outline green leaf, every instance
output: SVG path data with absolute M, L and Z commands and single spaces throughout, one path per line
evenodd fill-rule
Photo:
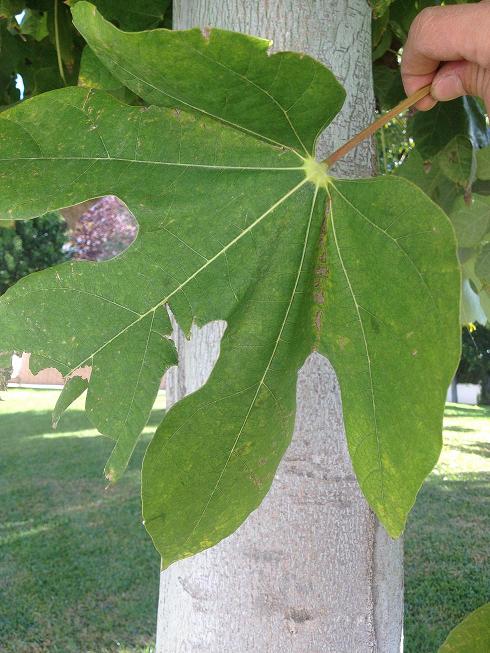
M 374 62 L 374 52 L 382 39 L 389 30 L 389 11 L 387 10 L 379 16 L 373 16 L 372 25 L 372 35 L 373 57 Z M 391 42 L 391 36 L 389 36 L 390 40 Z
M 449 102 L 440 102 L 429 111 L 416 113 L 414 117 L 409 120 L 409 134 L 415 142 L 417 148 L 424 159 L 431 159 L 439 153 L 448 143 L 451 139 L 458 135 L 470 135 L 469 120 L 461 97 Z
M 171 4 L 170 0 L 131 0 L 131 2 L 122 2 L 119 0 L 95 0 L 93 3 L 105 18 L 118 24 L 120 28 L 128 30 L 141 30 L 153 28 L 161 25 Z M 76 5 L 79 0 L 68 0 L 67 4 L 72 7 Z
M 405 42 L 412 23 L 418 13 L 424 8 L 434 4 L 434 0 L 394 0 L 391 5 L 390 10 L 390 22 L 393 29 L 401 41 Z
M 482 281 L 475 272 L 475 265 L 479 252 L 478 248 L 464 250 L 459 250 L 459 257 L 461 262 L 462 280 L 461 324 L 466 325 L 472 322 L 478 322 L 484 325 L 490 316 L 490 305 L 488 301 L 490 297 L 488 293 L 489 287 L 484 285 Z
M 370 5 L 372 8 L 374 17 L 379 17 L 385 14 L 391 4 L 392 4 L 393 0 L 370 0 Z
M 88 46 L 83 49 L 80 65 L 78 85 L 89 88 L 100 89 L 110 91 L 122 88 L 120 81 L 113 76 L 94 54 Z
M 490 229 L 490 197 L 478 195 L 473 193 L 471 199 L 467 201 L 462 196 L 457 199 L 449 216 L 456 232 L 457 239 L 459 247 L 474 247 L 480 244 L 482 239 Z
M 454 281 L 454 252 L 446 247 L 452 239 L 451 228 L 442 212 L 429 207 L 426 197 L 405 180 L 389 176 L 372 180 L 337 181 L 332 191 L 327 244 L 328 273 L 324 287 L 325 305 L 319 351 L 327 356 L 336 370 L 340 385 L 350 454 L 361 488 L 390 534 L 399 535 L 423 479 L 437 461 L 440 451 L 441 410 L 444 405 L 448 379 L 454 371 L 454 357 L 448 359 L 445 345 L 438 338 L 441 322 L 447 319 L 446 311 L 451 310 L 451 341 L 457 341 L 458 305 L 450 278 Z M 430 368 L 434 387 L 430 397 L 421 395 L 417 381 Z M 436 265 L 430 259 L 437 251 L 439 256 Z
M 438 155 L 438 162 L 441 170 L 450 180 L 468 190 L 475 177 L 476 163 L 474 151 L 470 139 L 463 135 L 459 134 L 450 141 Z
M 463 276 L 462 284 L 461 307 L 461 325 L 465 326 L 472 323 L 477 322 L 484 325 L 486 321 L 486 316 L 481 304 L 479 293 L 475 292 L 469 279 Z
M 479 297 L 481 306 L 484 313 L 486 317 L 487 323 L 490 323 L 490 290 L 481 289 L 479 293 Z M 485 324 L 484 320 L 481 324 Z
M 439 649 L 439 653 L 487 653 L 490 649 L 490 603 L 487 603 L 469 614 L 461 623 L 452 630 L 445 641 Z
M 0 19 L 8 19 L 21 12 L 24 4 L 23 0 L 0 0 Z
M 476 155 L 477 163 L 477 177 L 480 179 L 485 181 L 490 180 L 490 145 L 477 151 Z
M 122 101 L 128 104 L 141 104 L 137 96 L 128 89 L 115 77 L 110 72 L 95 55 L 87 45 L 82 52 L 78 81 L 78 85 L 83 87 L 104 90 L 109 92 Z
M 405 160 L 400 166 L 395 169 L 395 174 L 411 181 L 421 188 L 432 199 L 447 212 L 451 210 L 457 197 L 461 194 L 461 190 L 456 184 L 449 180 L 442 170 L 438 157 L 435 158 L 431 161 L 424 161 L 419 153 L 417 148 L 413 148 L 409 153 Z
M 444 396 L 459 357 L 459 271 L 452 228 L 444 214 L 411 183 L 395 178 L 347 182 L 331 179 L 324 165 L 312 159 L 317 136 L 342 105 L 344 93 L 330 72 L 309 57 L 292 53 L 268 54 L 268 41 L 213 29 L 206 37 L 198 31 L 124 34 L 102 19 L 89 4 L 80 2 L 74 9 L 78 29 L 112 73 L 142 97 L 165 107 L 126 107 L 104 92 L 68 88 L 38 97 L 0 115 L 0 217 L 19 219 L 109 193 L 119 196 L 140 223 L 137 240 L 123 255 L 103 263 L 72 262 L 26 278 L 0 298 L 0 331 L 6 347 L 29 350 L 67 375 L 81 365 L 92 364 L 86 407 L 97 429 L 118 439 L 108 472 L 120 473 L 147 418 L 162 372 L 175 361 L 166 309 L 170 308 L 183 330 L 218 319 L 228 322 L 218 361 L 206 385 L 169 410 L 148 449 L 143 466 L 143 508 L 145 523 L 166 565 L 208 547 L 234 531 L 265 495 L 293 431 L 297 370 L 314 349 L 332 358 L 342 387 L 348 443 L 364 493 L 391 535 L 399 535 L 419 487 L 439 454 Z M 413 393 L 429 378 L 433 381 L 422 399 Z
M 490 141 L 490 132 L 487 123 L 486 107 L 481 98 L 469 96 L 462 96 L 463 103 L 468 121 L 469 129 L 469 136 L 472 142 L 474 148 L 482 148 L 488 145 Z
M 487 242 L 482 248 L 477 257 L 475 264 L 475 273 L 479 278 L 483 284 L 487 285 L 490 290 L 490 242 Z
M 72 403 L 86 391 L 88 387 L 88 380 L 78 376 L 74 376 L 67 380 L 63 389 L 59 396 L 52 415 L 52 424 L 53 428 L 56 428 L 62 415 Z
M 432 197 L 441 181 L 442 173 L 437 160 L 433 162 L 425 162 L 419 152 L 417 147 L 409 152 L 407 157 L 399 167 L 395 169 L 395 174 L 411 181 L 421 188 L 426 194 Z
M 373 66 L 373 79 L 376 97 L 380 107 L 384 111 L 388 110 L 393 106 L 399 103 L 405 96 L 400 73 L 398 69 L 393 69 L 379 63 Z
M 55 366 L 65 375 L 84 365 L 93 364 L 87 400 L 87 412 L 100 432 L 118 438 L 119 446 L 109 467 L 113 477 L 120 474 L 147 419 L 164 370 L 176 362 L 173 346 L 168 338 L 171 326 L 163 306 L 168 302 L 186 330 L 196 317 L 201 323 L 227 315 L 236 302 L 235 293 L 243 292 L 259 272 L 252 273 L 240 260 L 236 273 L 226 252 L 249 219 L 267 215 L 276 203 L 280 205 L 293 189 L 306 180 L 299 155 L 267 145 L 247 135 L 207 120 L 199 121 L 187 114 L 159 109 L 131 108 L 120 104 L 103 93 L 74 88 L 46 94 L 1 115 L 1 148 L 4 162 L 1 166 L 2 187 L 15 188 L 15 180 L 22 180 L 23 192 L 3 195 L 0 202 L 1 217 L 24 218 L 100 195 L 116 194 L 131 207 L 140 224 L 138 242 L 123 255 L 100 265 L 76 261 L 27 278 L 5 295 L 1 323 L 20 348 L 35 352 L 44 359 L 44 366 Z M 188 205 L 190 195 L 194 204 L 183 226 L 175 225 L 174 211 Z M 207 227 L 195 228 L 209 215 L 214 215 L 214 230 L 206 237 Z M 203 298 L 202 291 L 216 275 L 224 280 Z M 176 258 L 162 266 L 162 252 L 173 252 Z M 258 180 L 264 185 L 264 196 L 255 197 Z M 257 256 L 246 254 L 253 271 Z M 18 309 L 26 320 L 18 329 Z M 214 201 L 209 198 L 209 183 L 215 191 Z M 43 301 L 40 307 L 32 303 L 33 296 Z M 39 343 L 39 332 L 49 334 Z M 65 133 L 64 141 L 60 143 L 58 134 Z M 57 316 L 62 307 L 64 320 Z
M 282 52 L 267 56 L 271 41 L 219 30 L 212 30 L 206 38 L 198 29 L 179 32 L 163 30 L 138 33 L 124 33 L 102 18 L 91 4 L 81 1 L 73 9 L 74 24 L 103 63 L 121 82 L 150 104 L 172 107 L 218 119 L 232 127 L 238 127 L 249 134 L 264 139 L 276 145 L 296 149 L 304 155 L 311 153 L 318 135 L 340 110 L 346 95 L 328 70 L 307 56 L 301 57 L 294 53 Z
M 386 54 L 391 45 L 392 39 L 392 35 L 390 30 L 386 29 L 382 34 L 381 38 L 377 44 L 373 49 L 372 53 L 372 57 L 373 63 L 377 61 Z
M 30 36 L 37 41 L 40 41 L 48 35 L 47 16 L 47 12 L 41 12 L 30 9 L 25 9 L 23 17 L 20 26 L 20 33 L 26 36 Z

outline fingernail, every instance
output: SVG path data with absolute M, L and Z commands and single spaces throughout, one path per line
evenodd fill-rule
M 459 76 L 454 74 L 447 74 L 435 79 L 431 87 L 431 94 L 434 99 L 438 101 L 445 101 L 454 99 L 466 94 L 461 80 Z

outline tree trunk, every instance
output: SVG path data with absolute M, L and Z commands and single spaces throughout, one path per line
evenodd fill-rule
M 478 401 L 479 405 L 483 405 L 487 406 L 490 405 L 490 373 L 483 374 L 481 385 L 481 392 L 479 396 Z
M 295 434 L 267 498 L 236 533 L 204 553 L 176 564 L 161 574 L 156 653 L 322 653 L 399 653 L 401 640 L 403 596 L 402 543 L 390 540 L 366 504 L 354 476 L 345 441 L 338 385 L 330 364 L 321 356 L 312 354 L 300 372 L 297 393 L 298 405 Z M 347 99 L 340 116 L 323 137 L 318 155 L 323 157 L 371 121 L 374 106 L 371 76 L 370 10 L 366 0 L 174 0 L 174 28 L 215 26 L 273 38 L 275 50 L 287 49 L 307 52 L 328 65 L 347 88 Z M 223 324 L 216 323 L 194 332 L 190 343 L 177 333 L 180 364 L 167 383 L 170 404 L 196 389 L 206 380 L 218 354 Z M 365 143 L 337 166 L 336 176 L 367 176 L 374 172 L 373 144 Z
M 458 403 L 458 391 L 457 386 L 458 382 L 456 376 L 454 376 L 451 382 L 450 388 L 450 392 L 451 402 L 456 403 Z

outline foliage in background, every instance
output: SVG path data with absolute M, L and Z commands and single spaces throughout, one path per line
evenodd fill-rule
M 29 274 L 58 264 L 68 259 L 69 253 L 65 247 L 67 243 L 66 222 L 57 214 L 51 213 L 28 221 L 16 221 L 13 226 L 0 227 L 0 294 L 2 294 L 17 281 Z
M 457 378 L 460 383 L 472 383 L 481 384 L 481 394 L 479 400 L 480 404 L 490 405 L 490 327 L 477 324 L 471 327 L 463 329 L 462 346 L 462 355 L 460 364 L 456 374 Z
M 65 85 L 78 85 L 79 77 L 92 79 L 94 74 L 91 58 L 83 40 L 73 25 L 69 6 L 76 4 L 77 0 L 70 0 L 66 3 L 61 0 L 1 0 L 0 5 L 0 107 L 17 102 L 21 97 L 17 84 L 18 75 L 22 78 L 25 99 Z M 128 3 L 115 0 L 95 0 L 95 4 L 107 18 L 123 29 L 137 30 L 171 26 L 171 0 L 132 0 Z
M 461 322 L 465 324 L 477 321 L 483 324 L 490 318 L 490 194 L 490 156 L 488 121 L 482 102 L 473 98 L 460 98 L 450 102 L 440 103 L 429 112 L 410 112 L 394 121 L 378 134 L 378 146 L 382 171 L 396 173 L 416 183 L 449 215 L 455 229 L 459 246 L 459 255 L 463 273 Z M 378 109 L 384 111 L 399 102 L 405 96 L 399 68 L 400 54 L 414 18 L 423 8 L 443 3 L 429 0 L 396 0 L 392 2 L 382 0 L 375 3 L 373 22 L 373 76 Z

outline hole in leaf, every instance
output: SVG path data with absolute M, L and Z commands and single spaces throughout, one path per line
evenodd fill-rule
M 71 227 L 71 235 L 69 241 L 69 246 L 75 260 L 84 260 L 99 261 L 108 260 L 123 253 L 135 239 L 138 231 L 138 225 L 136 220 L 124 203 L 114 196 L 106 196 L 100 199 L 83 203 L 76 212 L 77 206 L 61 211 Z M 81 216 L 79 210 L 83 210 Z

